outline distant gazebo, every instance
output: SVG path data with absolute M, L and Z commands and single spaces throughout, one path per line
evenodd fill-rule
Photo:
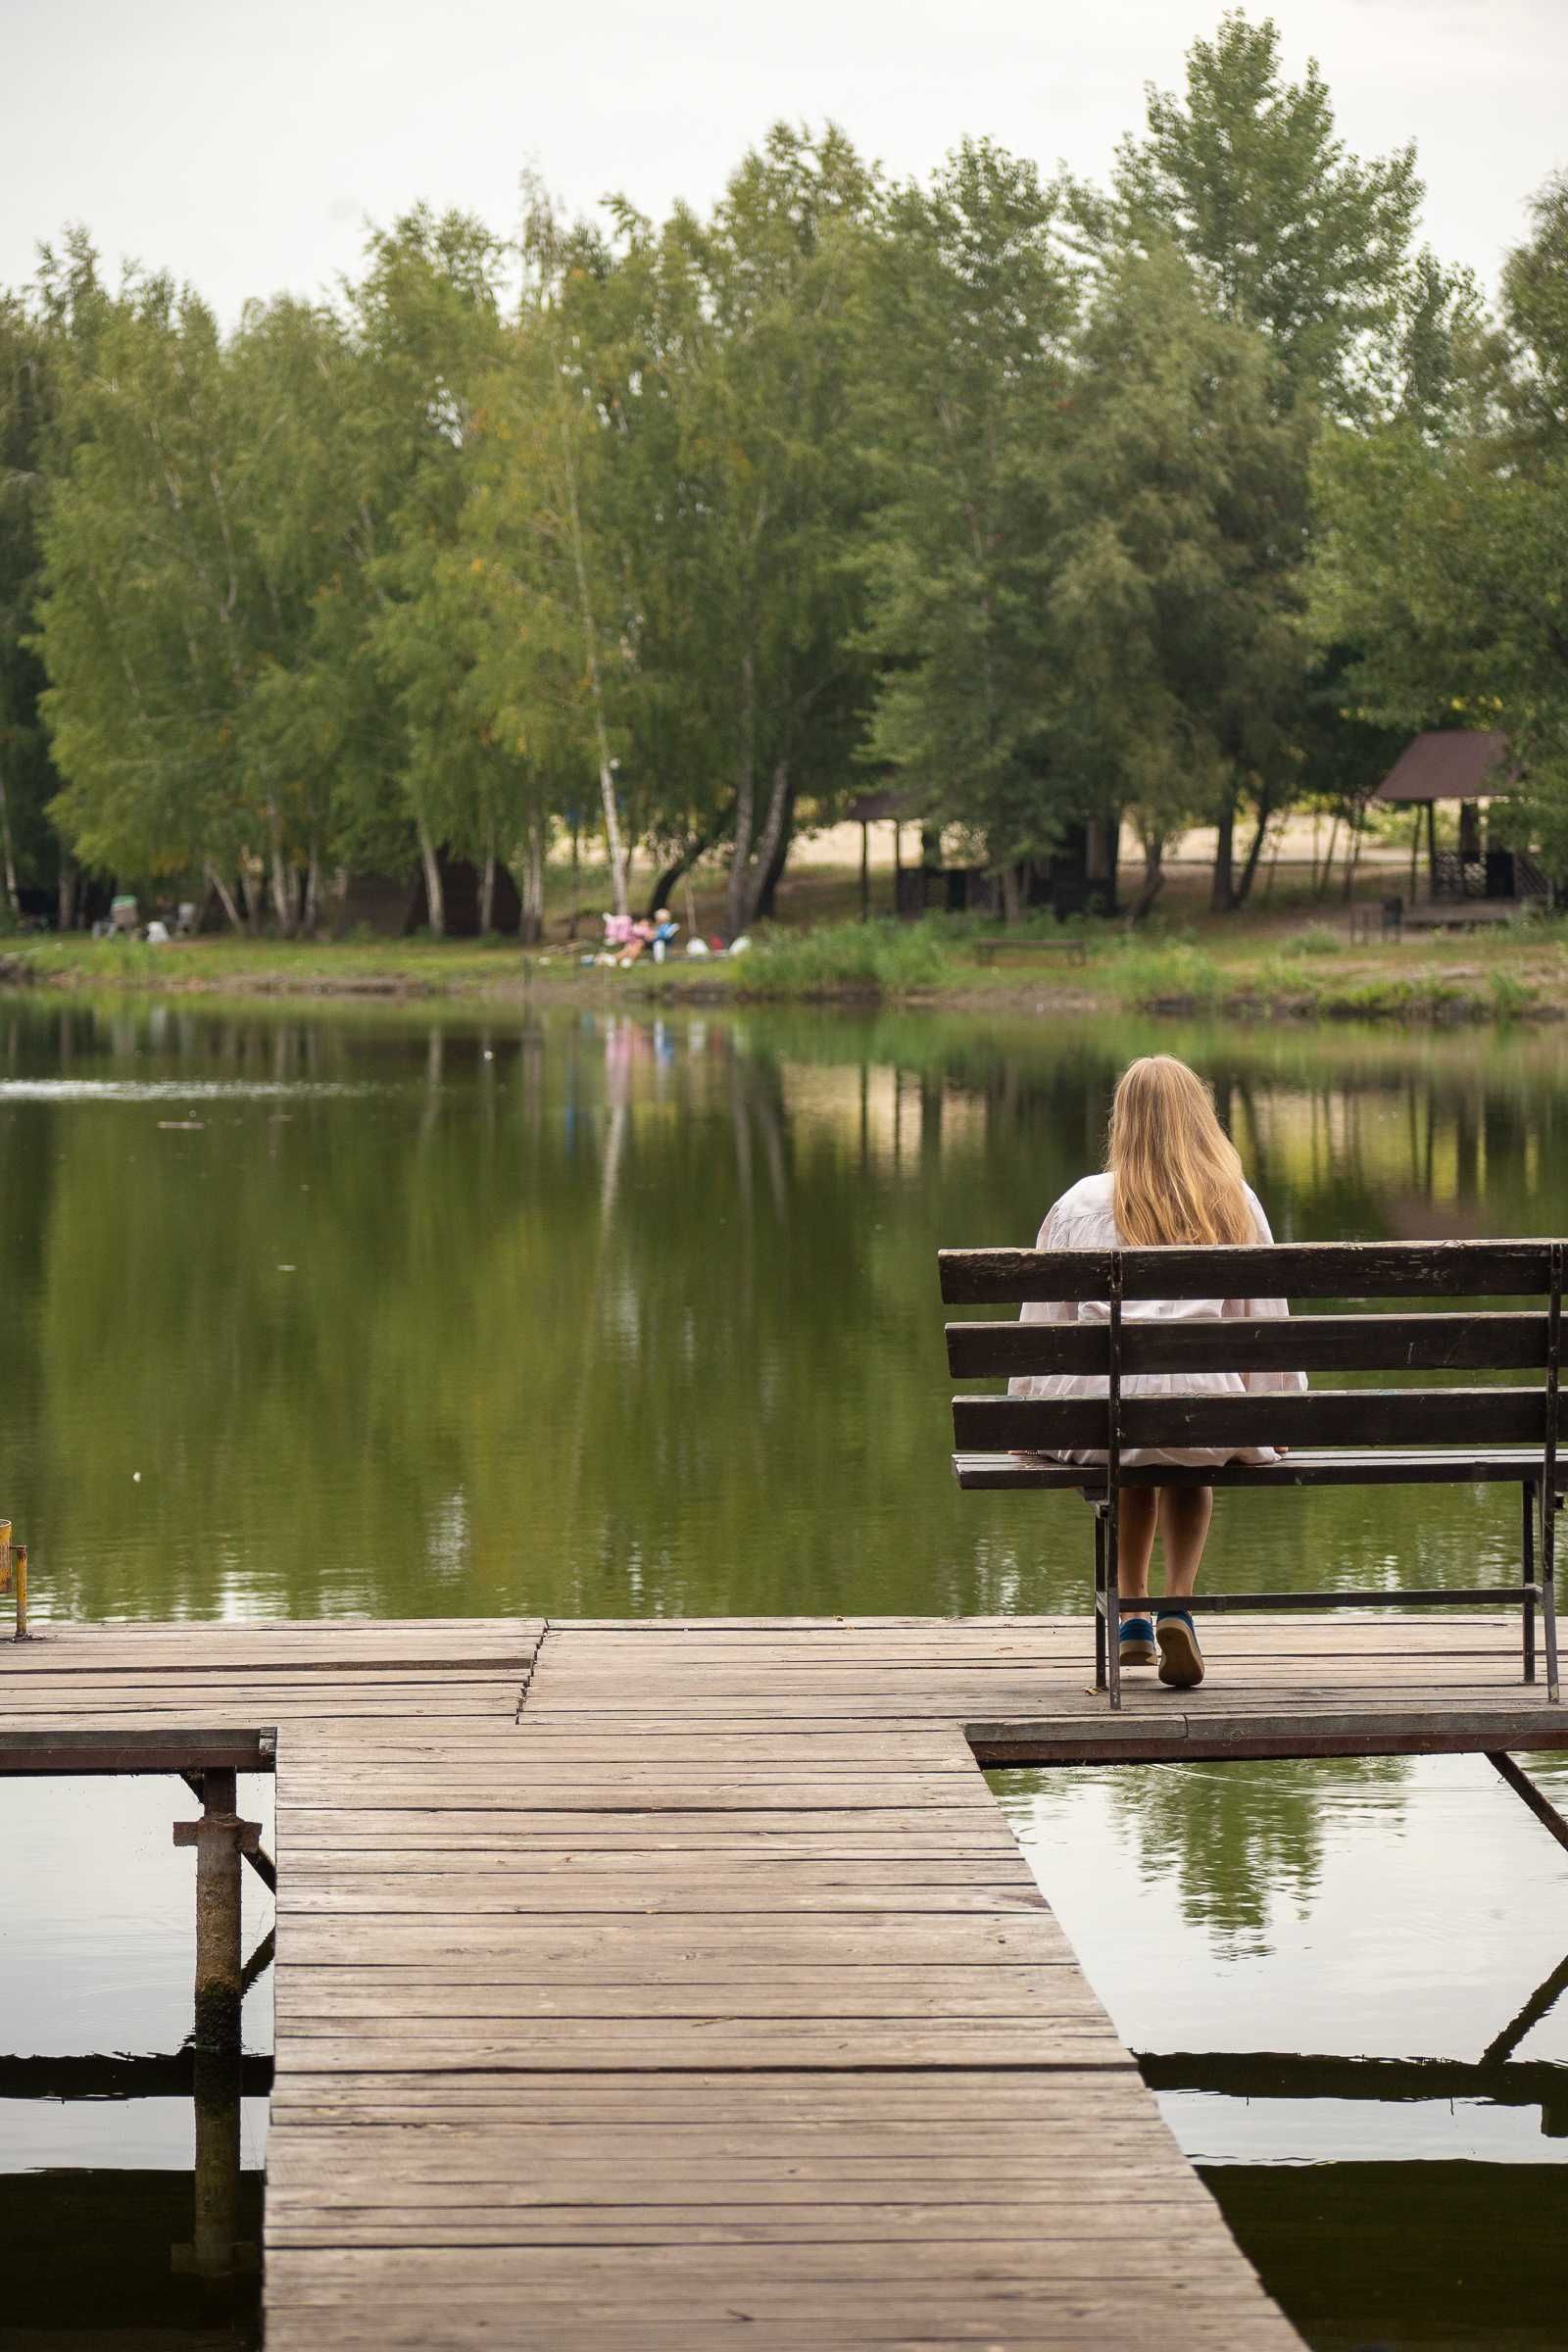
M 1494 816 L 1494 805 L 1506 799 L 1515 777 L 1504 733 L 1494 730 L 1453 729 L 1422 732 L 1408 744 L 1373 797 L 1384 805 L 1412 808 L 1416 810 L 1412 854 L 1412 879 L 1420 843 L 1424 809 L 1430 897 L 1435 901 L 1464 900 L 1506 902 L 1546 895 L 1546 880 L 1538 865 L 1521 848 L 1510 846 Z M 1436 838 L 1436 809 L 1439 802 L 1458 804 L 1458 841 L 1455 850 L 1438 850 Z

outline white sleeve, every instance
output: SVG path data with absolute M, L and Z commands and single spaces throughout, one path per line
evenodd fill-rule
M 1300 1371 L 1250 1371 L 1242 1375 L 1249 1394 L 1294 1394 L 1305 1392 L 1308 1384 L 1305 1373 Z M 1274 1296 L 1253 1298 L 1225 1300 L 1222 1312 L 1225 1317 L 1248 1319 L 1289 1318 L 1289 1300 Z M 1273 1236 L 1265 1212 L 1254 1195 L 1249 1190 L 1248 1199 L 1253 1214 L 1259 1243 L 1272 1246 Z
M 1019 1319 L 1022 1323 L 1074 1323 L 1078 1320 L 1077 1303 L 1069 1300 L 1027 1300 L 1021 1304 Z M 1071 1246 L 1064 1240 L 1064 1228 L 1070 1221 L 1061 1216 L 1061 1203 L 1059 1200 L 1048 1213 L 1037 1236 L 1035 1248 L 1043 1251 Z M 1008 1392 L 1010 1396 L 1027 1397 L 1035 1393 L 1035 1375 L 1019 1375 L 1008 1380 Z

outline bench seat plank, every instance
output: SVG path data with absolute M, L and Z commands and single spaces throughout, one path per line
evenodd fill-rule
M 1469 1447 L 1403 1451 L 1338 1448 L 1302 1449 L 1270 1466 L 1241 1463 L 1205 1467 L 1152 1466 L 1123 1469 L 1122 1486 L 1209 1485 L 1219 1488 L 1287 1488 L 1319 1485 L 1411 1485 L 1540 1480 L 1543 1464 L 1541 1449 Z M 952 1458 L 958 1487 L 967 1491 L 1060 1491 L 1103 1494 L 1106 1485 L 1102 1468 L 1093 1465 L 1073 1465 L 999 1452 L 956 1451 Z

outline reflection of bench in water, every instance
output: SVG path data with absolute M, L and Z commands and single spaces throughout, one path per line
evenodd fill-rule
M 1105 1397 L 957 1396 L 953 1406 L 957 1483 L 968 1490 L 1080 1490 L 1094 1505 L 1096 1683 L 1120 1706 L 1117 1615 L 1149 1604 L 1117 1597 L 1118 1497 L 1127 1488 L 1203 1485 L 1251 1488 L 1515 1483 L 1522 1493 L 1520 1579 L 1508 1585 L 1193 1596 L 1198 1610 L 1437 1607 L 1485 1602 L 1520 1609 L 1522 1680 L 1535 1681 L 1537 1613 L 1542 1614 L 1548 1696 L 1558 1698 L 1554 1574 L 1563 1244 L 1544 1241 L 1415 1244 L 1321 1244 L 1202 1250 L 946 1250 L 941 1253 L 943 1298 L 956 1304 L 1089 1303 L 1086 1321 L 949 1323 L 949 1366 L 956 1378 L 1054 1374 L 1104 1379 Z M 1333 1388 L 1305 1394 L 1139 1393 L 1141 1377 L 1297 1371 L 1355 1380 L 1371 1371 L 1544 1374 L 1530 1386 Z M 1167 1299 L 1251 1299 L 1282 1296 L 1338 1300 L 1421 1299 L 1421 1310 L 1191 1321 L 1139 1318 L 1137 1302 Z M 1123 1464 L 1129 1449 L 1290 1446 L 1283 1461 L 1205 1468 Z M 1525 1311 L 1432 1308 L 1428 1300 L 1529 1296 Z M 1013 1457 L 1012 1448 L 1034 1456 L 1103 1448 L 1104 1467 Z

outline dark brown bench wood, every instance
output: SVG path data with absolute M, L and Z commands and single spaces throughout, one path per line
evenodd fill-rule
M 1204 1485 L 1226 1488 L 1515 1482 L 1522 1490 L 1521 1580 L 1513 1585 L 1464 1589 L 1193 1596 L 1198 1609 L 1512 1603 L 1521 1607 L 1523 1679 L 1534 1682 L 1539 1607 L 1550 1699 L 1559 1698 L 1554 1582 L 1555 1518 L 1562 1499 L 1558 1450 L 1563 1244 L 1539 1241 L 1431 1244 L 1318 1244 L 1208 1250 L 944 1250 L 939 1257 L 945 1301 L 984 1306 L 1041 1300 L 1104 1302 L 1105 1320 L 1067 1324 L 971 1320 L 947 1325 L 949 1367 L 956 1379 L 1062 1374 L 1104 1380 L 1104 1395 L 1054 1399 L 966 1395 L 953 1398 L 956 1475 L 965 1491 L 1080 1491 L 1095 1506 L 1096 1675 L 1119 1706 L 1118 1614 L 1133 1607 L 1117 1594 L 1118 1494 L 1127 1488 Z M 1464 1387 L 1329 1387 L 1283 1395 L 1125 1395 L 1124 1383 L 1140 1374 L 1299 1370 L 1344 1379 L 1369 1373 L 1535 1372 L 1535 1382 Z M 1283 1319 L 1141 1320 L 1123 1315 L 1126 1300 L 1267 1297 L 1351 1301 L 1352 1309 Z M 1276 1464 L 1123 1465 L 1126 1449 L 1288 1446 L 1293 1451 Z M 1359 1312 L 1356 1301 L 1531 1298 L 1530 1308 Z M 1072 1464 L 1050 1458 L 1067 1449 L 1103 1450 L 1105 1463 Z

